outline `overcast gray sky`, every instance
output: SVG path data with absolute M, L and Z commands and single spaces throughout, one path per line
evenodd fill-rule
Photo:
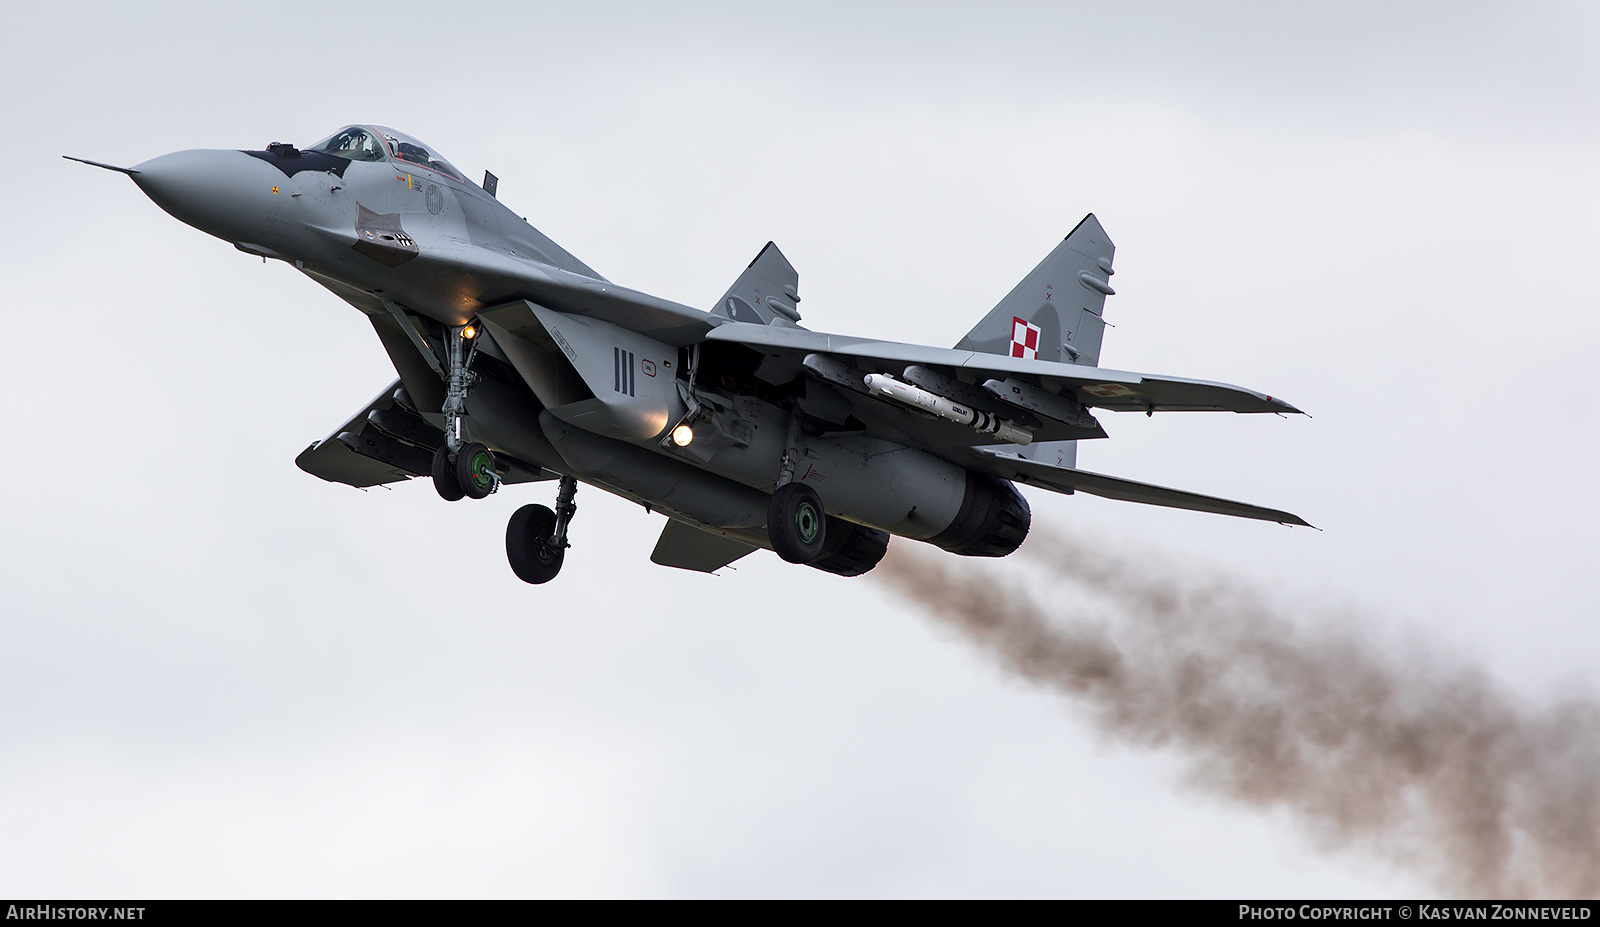
M 12 12 L 0 44 L 8 219 L 0 228 L 0 291 L 13 343 L 0 374 L 12 411 L 0 481 L 0 894 L 16 896 L 762 895 L 1327 896 L 1417 894 L 1430 886 L 1354 851 L 1326 852 L 1288 816 L 1235 807 L 1185 785 L 1181 755 L 1104 743 L 1071 702 L 1017 682 L 870 579 L 841 580 L 757 554 L 716 578 L 649 564 L 661 517 L 584 489 L 565 573 L 547 588 L 521 585 L 502 560 L 503 520 L 547 487 L 512 488 L 482 503 L 445 505 L 424 482 L 364 493 L 303 475 L 291 461 L 393 378 L 362 317 L 282 264 L 264 265 L 167 217 L 124 178 L 60 160 L 62 153 L 128 165 L 174 149 L 310 142 L 354 120 L 389 124 L 422 138 L 471 175 L 493 169 L 504 201 L 613 281 L 705 307 L 769 238 L 799 267 L 810 327 L 951 345 L 1090 210 L 1119 246 L 1105 365 L 1235 382 L 1287 398 L 1316 417 L 1101 416 L 1112 439 L 1081 449 L 1082 467 L 1297 511 L 1322 533 L 1071 496 L 1031 495 L 1036 521 L 1205 575 L 1241 576 L 1309 624 L 1340 622 L 1382 641 L 1416 641 L 1534 701 L 1593 690 L 1600 575 L 1594 568 L 1596 420 L 1587 380 L 1596 346 L 1598 12 L 1586 4 L 751 4 L 390 4 L 325 8 L 36 3 Z

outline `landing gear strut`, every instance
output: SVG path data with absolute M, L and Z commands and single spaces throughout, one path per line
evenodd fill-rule
M 466 416 L 466 399 L 472 384 L 470 365 L 476 351 L 476 328 L 470 325 L 449 329 L 448 370 L 445 374 L 446 396 L 442 410 L 445 417 L 445 445 L 436 450 L 432 464 L 432 477 L 437 493 L 447 501 L 456 501 L 464 497 L 479 499 L 497 491 L 500 483 L 492 452 L 482 443 L 464 441 L 463 427 Z
M 792 410 L 775 490 L 769 504 L 768 533 L 775 552 L 786 561 L 799 564 L 811 563 L 821 556 L 825 541 L 826 518 L 819 495 L 810 485 L 793 481 L 794 470 L 799 457 L 800 415 L 799 410 Z
M 572 477 L 561 477 L 555 511 L 545 506 L 534 504 L 521 507 L 512 516 L 507 526 L 506 539 L 507 559 L 514 573 L 526 583 L 541 584 L 552 580 L 560 571 L 568 546 L 567 531 L 576 510 L 575 498 L 576 482 Z

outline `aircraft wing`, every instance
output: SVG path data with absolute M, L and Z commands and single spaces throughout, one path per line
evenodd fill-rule
M 819 333 L 795 328 L 734 322 L 721 325 L 707 334 L 705 340 L 737 343 L 768 354 L 798 358 L 813 353 L 842 359 L 867 372 L 899 372 L 910 364 L 928 367 L 973 385 L 1018 376 L 1036 378 L 1039 384 L 1052 393 L 1069 396 L 1085 407 L 1122 411 L 1227 411 L 1241 413 L 1300 413 L 1298 409 L 1283 400 L 1255 391 L 1223 383 L 1070 364 Z M 1052 436 L 1039 435 L 1039 440 L 1053 440 Z
M 539 274 L 522 273 L 522 283 L 531 301 L 557 311 L 603 320 L 679 348 L 698 341 L 717 323 L 708 313 L 603 280 L 544 266 Z
M 477 306 L 490 307 L 525 299 L 555 311 L 602 320 L 679 348 L 697 342 L 720 321 L 707 312 L 587 275 L 489 250 L 462 244 L 459 250 L 443 252 L 451 268 L 468 271 L 461 285 L 469 285 Z M 380 299 L 313 272 L 314 278 L 370 314 L 385 313 Z
M 391 440 L 383 443 L 382 456 L 376 456 L 378 441 L 374 437 L 372 447 L 363 446 L 364 453 L 338 438 L 342 435 L 358 436 L 368 425 L 368 417 L 373 411 L 391 409 L 395 406 L 394 393 L 401 384 L 397 379 L 363 408 L 323 440 L 315 442 L 297 457 L 295 462 L 302 470 L 327 481 L 344 483 L 359 488 L 402 481 L 427 472 L 432 456 L 417 448 Z
M 494 251 L 463 245 L 459 251 L 446 253 L 451 270 L 465 270 L 461 285 L 470 287 L 476 306 L 487 308 L 524 299 L 556 311 L 606 321 L 678 348 L 700 341 L 720 320 L 709 313 L 604 280 L 546 265 L 536 264 Z M 387 317 L 384 298 L 307 267 L 301 271 L 370 316 Z
M 649 559 L 660 565 L 707 573 L 711 573 L 756 550 L 754 546 L 709 532 L 670 517 Z
M 1112 499 L 1276 522 L 1289 525 L 1310 526 L 1308 522 L 1291 513 L 1066 467 L 1057 467 L 1015 455 L 986 448 L 976 449 L 992 474 L 1024 484 L 1069 494 L 1078 491 Z
M 405 480 L 430 473 L 434 449 L 444 443 L 444 431 L 410 409 L 401 400 L 405 392 L 397 379 L 362 409 L 324 439 L 311 445 L 294 460 L 299 468 L 322 479 L 361 488 Z M 553 478 L 542 469 L 496 453 L 496 462 L 505 468 L 500 475 L 504 483 L 518 483 Z

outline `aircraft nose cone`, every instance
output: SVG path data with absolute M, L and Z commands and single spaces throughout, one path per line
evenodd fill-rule
M 160 207 L 180 221 L 228 241 L 254 240 L 267 224 L 287 178 L 267 164 L 238 150 L 189 150 L 163 155 L 135 166 L 132 180 Z

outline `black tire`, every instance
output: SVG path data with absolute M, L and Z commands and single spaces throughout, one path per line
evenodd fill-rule
M 439 496 L 449 502 L 459 501 L 465 494 L 456 479 L 455 468 L 450 460 L 447 447 L 440 447 L 434 452 L 431 468 L 431 473 L 434 486 Z
M 467 498 L 479 499 L 487 497 L 496 488 L 495 462 L 492 452 L 482 443 L 472 442 L 464 445 L 456 455 L 454 474 L 458 486 Z
M 544 505 L 531 504 L 519 508 L 509 520 L 506 535 L 506 549 L 508 562 L 519 579 L 531 584 L 541 584 L 552 580 L 560 571 L 564 558 L 564 548 L 553 548 L 550 543 L 556 523 L 556 514 Z
M 773 494 L 768 513 L 768 532 L 773 548 L 781 558 L 791 563 L 804 564 L 814 561 L 821 555 L 826 538 L 826 518 L 820 498 L 814 489 L 805 483 L 791 482 L 781 487 Z
M 859 576 L 871 571 L 885 556 L 890 540 L 889 533 L 829 516 L 827 520 L 827 539 L 821 556 L 808 564 L 811 568 L 846 577 Z

